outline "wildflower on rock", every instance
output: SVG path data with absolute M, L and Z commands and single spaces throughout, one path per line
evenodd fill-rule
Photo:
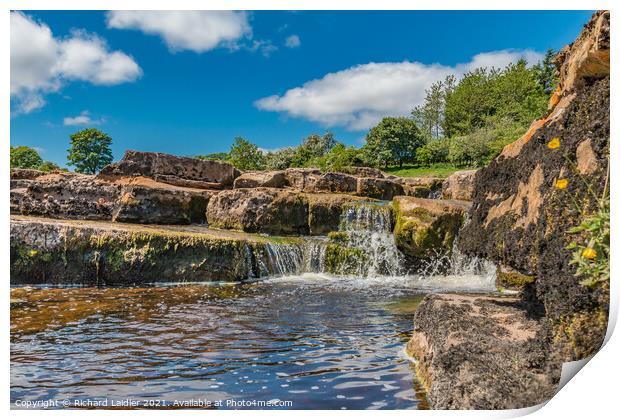
M 595 259 L 597 256 L 597 251 L 592 248 L 585 248 L 582 253 L 582 257 L 591 260 Z
M 558 179 L 555 183 L 555 187 L 558 189 L 566 189 L 568 185 L 568 180 L 566 179 Z
M 548 148 L 551 149 L 556 149 L 560 147 L 560 140 L 558 137 L 554 137 L 547 145 Z

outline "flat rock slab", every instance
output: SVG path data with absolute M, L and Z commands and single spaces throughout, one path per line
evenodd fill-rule
M 414 325 L 415 329 L 407 346 L 407 353 L 417 360 L 417 372 L 427 390 L 430 403 L 433 409 L 509 409 L 533 406 L 550 399 L 556 391 L 561 371 L 561 363 L 549 360 L 550 353 L 544 338 L 544 320 L 529 312 L 517 297 L 447 294 L 427 296 L 416 310 Z

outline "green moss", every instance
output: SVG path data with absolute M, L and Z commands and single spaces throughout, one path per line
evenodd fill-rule
M 600 308 L 589 311 L 578 312 L 570 316 L 561 318 L 559 322 L 555 325 L 555 333 L 554 343 L 563 346 L 563 353 L 572 360 L 579 360 L 590 356 L 599 350 L 602 345 L 607 329 L 608 316 L 608 312 L 606 308 Z
M 362 268 L 367 257 L 361 249 L 348 247 L 336 244 L 328 244 L 326 249 L 325 258 L 325 267 L 328 272 L 336 274 L 358 274 L 361 266 Z
M 498 271 L 496 279 L 496 285 L 503 288 L 520 290 L 526 285 L 531 283 L 535 281 L 535 276 L 526 275 L 516 272 L 506 272 Z
M 349 234 L 345 232 L 329 232 L 327 236 L 328 236 L 328 240 L 332 243 L 341 244 L 347 245 L 349 241 Z

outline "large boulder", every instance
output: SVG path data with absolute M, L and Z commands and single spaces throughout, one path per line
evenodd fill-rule
M 416 368 L 417 376 L 424 385 L 432 409 L 512 409 L 529 407 L 548 401 L 555 394 L 561 371 L 561 363 L 548 358 L 549 344 L 539 338 L 544 334 L 544 323 L 539 314 L 532 311 L 516 297 L 489 297 L 446 294 L 427 296 L 416 310 L 412 337 L 407 346 L 407 353 L 417 360 Z
M 433 198 L 434 195 L 438 195 L 442 188 L 443 178 L 433 177 L 406 177 L 398 179 L 398 181 L 403 187 L 405 195 L 410 196 L 424 198 Z
M 362 178 L 357 178 L 357 184 L 356 193 L 360 196 L 373 198 L 383 200 L 391 200 L 394 196 L 403 195 L 404 191 L 403 187 L 398 183 L 388 179 L 378 178 Z
M 112 220 L 118 222 L 156 224 L 179 224 L 202 223 L 207 219 L 205 215 L 208 202 L 213 192 L 209 191 L 170 186 L 166 184 L 153 185 L 128 184 L 123 186 L 113 214 Z
M 325 235 L 333 231 L 337 231 L 339 227 L 343 210 L 348 203 L 367 201 L 369 198 L 340 194 L 305 194 L 308 204 L 308 219 L 309 233 L 312 235 Z
M 610 138 L 609 11 L 600 11 L 595 13 L 575 42 L 562 50 L 558 57 L 560 87 L 550 100 L 548 114 L 533 124 L 524 136 L 504 148 L 500 155 L 476 175 L 470 221 L 464 227 L 460 235 L 459 246 L 463 252 L 495 261 L 517 273 L 534 278 L 528 285 L 528 299 L 541 301 L 553 326 L 553 340 L 562 346 L 567 360 L 587 357 L 599 348 L 605 335 L 609 298 L 608 284 L 592 287 L 582 284 L 583 280 L 575 274 L 576 267 L 571 264 L 573 251 L 567 248 L 573 240 L 586 240 L 585 236 L 569 233 L 570 229 L 580 225 L 585 218 L 598 210 L 600 198 L 608 185 Z
M 474 182 L 477 170 L 466 170 L 462 171 L 458 171 L 449 176 L 443 181 L 442 190 L 442 198 L 447 199 L 462 200 L 471 201 L 474 188 Z
M 394 234 L 397 247 L 404 253 L 410 256 L 418 258 L 431 258 L 443 253 L 449 253 L 452 249 L 453 242 L 458 233 L 464 219 L 464 215 L 469 207 L 469 203 L 463 201 L 449 200 L 437 200 L 403 196 L 394 197 L 393 205 L 396 221 L 394 229 Z
M 86 219 L 99 220 L 110 220 L 120 192 L 120 187 L 97 179 L 95 176 L 61 172 L 40 176 L 30 182 L 28 186 L 11 190 L 12 212 L 27 215 L 36 215 L 55 218 Z
M 103 178 L 143 176 L 152 178 L 157 181 L 185 187 L 212 189 L 219 189 L 232 186 L 235 178 L 241 173 L 229 163 L 211 160 L 203 160 L 176 156 L 162 153 L 142 152 L 128 150 L 121 161 L 114 163 L 103 168 L 99 176 Z
M 293 168 L 285 170 L 285 176 L 290 186 L 294 189 L 302 192 L 315 193 L 354 193 L 357 188 L 357 178 L 348 174 L 331 172 L 323 173 L 319 169 Z
M 367 167 L 352 167 L 348 172 L 357 177 L 378 178 L 384 178 L 385 174 L 380 170 L 375 168 Z
M 234 184 L 234 188 L 256 188 L 261 187 L 282 188 L 287 185 L 287 180 L 284 171 L 252 171 L 250 172 L 245 172 L 235 179 Z
M 225 190 L 212 197 L 207 207 L 207 221 L 209 226 L 218 228 L 242 230 L 248 232 L 257 232 L 271 234 L 308 234 L 308 204 L 303 194 L 292 191 L 269 188 L 255 188 L 251 189 L 244 188 L 240 189 Z

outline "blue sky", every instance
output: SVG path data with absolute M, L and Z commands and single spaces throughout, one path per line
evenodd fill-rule
M 225 12 L 216 14 L 187 12 L 175 15 L 123 12 L 13 12 L 11 23 L 11 144 L 36 147 L 44 158 L 65 166 L 70 133 L 93 125 L 112 136 L 114 157 L 119 160 L 126 149 L 167 152 L 184 156 L 228 150 L 234 137 L 241 135 L 267 150 L 298 144 L 307 134 L 331 131 L 345 144 L 360 145 L 368 128 L 385 115 L 404 115 L 423 98 L 424 88 L 449 73 L 461 74 L 479 65 L 503 65 L 522 56 L 534 61 L 547 48 L 559 49 L 573 40 L 590 17 L 591 11 L 405 12 Z

